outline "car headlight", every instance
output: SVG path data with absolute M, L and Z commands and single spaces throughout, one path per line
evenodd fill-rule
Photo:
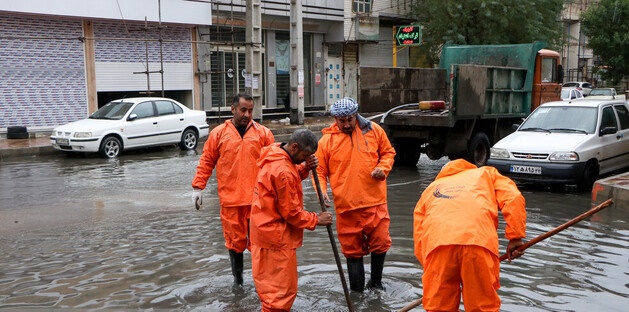
M 509 154 L 508 150 L 500 148 L 491 148 L 490 151 L 490 158 L 500 158 L 507 159 L 509 158 Z
M 552 154 L 551 154 L 549 158 L 549 160 L 554 161 L 578 161 L 579 157 L 577 153 L 575 152 L 556 152 Z
M 75 132 L 73 136 L 76 138 L 87 138 L 92 137 L 92 132 Z

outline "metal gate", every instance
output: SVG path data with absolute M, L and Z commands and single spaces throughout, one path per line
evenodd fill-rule
M 212 108 L 223 107 L 230 107 L 234 95 L 241 92 L 245 92 L 245 53 L 222 51 L 212 51 L 210 55 L 210 72 L 209 78 L 211 97 L 211 104 Z

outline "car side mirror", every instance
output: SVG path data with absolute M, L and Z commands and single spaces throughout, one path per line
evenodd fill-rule
M 605 127 L 600 130 L 599 135 L 600 136 L 611 134 L 615 134 L 617 132 L 617 128 L 615 127 Z
M 511 129 L 513 131 L 515 131 L 519 128 L 520 124 L 512 124 Z
M 137 119 L 138 115 L 137 117 L 137 114 L 133 113 L 132 115 L 131 113 L 127 119 L 128 121 L 132 121 L 136 119 Z

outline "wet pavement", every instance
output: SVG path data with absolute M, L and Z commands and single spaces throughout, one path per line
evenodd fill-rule
M 201 150 L 184 152 L 174 146 L 127 154 L 116 159 L 54 155 L 7 159 L 0 166 L 0 310 L 12 311 L 18 309 L 45 311 L 53 309 L 104 310 L 258 311 L 260 307 L 251 277 L 250 253 L 245 253 L 245 283 L 243 288 L 233 288 L 228 255 L 221 232 L 215 178 L 211 177 L 204 195 L 205 206 L 197 212 L 190 203 L 190 185 Z M 501 265 L 501 285 L 502 311 L 625 311 L 629 301 L 629 211 L 625 208 L 608 208 L 568 229 L 528 249 L 524 257 Z M 412 212 L 421 192 L 432 180 L 446 160 L 431 161 L 422 156 L 418 169 L 395 168 L 387 179 L 393 244 L 387 255 L 383 281 L 387 290 L 350 294 L 357 311 L 393 311 L 401 308 L 421 295 L 421 268 L 413 255 Z M 304 246 L 298 249 L 299 293 L 292 311 L 346 311 L 343 291 L 325 227 L 304 234 Z M 590 194 L 525 187 L 521 189 L 527 201 L 528 222 L 527 239 L 538 236 L 588 210 L 591 200 Z M 304 186 L 306 210 L 317 211 L 321 208 L 311 184 L 306 180 Z M 504 225 L 501 219 L 499 234 L 503 237 Z M 365 271 L 369 272 L 369 260 L 367 256 Z M 507 243 L 501 238 L 501 252 Z

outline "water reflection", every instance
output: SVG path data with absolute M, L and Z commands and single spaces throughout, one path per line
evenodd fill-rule
M 170 150 L 162 150 L 148 155 L 126 155 L 114 161 L 88 157 L 37 159 L 11 163 L 3 162 L 0 168 L 0 264 L 0 309 L 148 309 L 172 309 L 196 311 L 253 311 L 261 308 L 251 278 L 250 254 L 245 252 L 245 283 L 243 288 L 233 288 L 229 259 L 223 243 L 214 178 L 210 179 L 203 209 L 196 212 L 189 202 L 190 184 L 199 155 Z M 626 247 L 629 243 L 629 212 L 620 208 L 608 209 L 528 249 L 525 256 L 501 267 L 503 311 L 624 311 L 629 302 L 629 252 Z M 421 269 L 413 254 L 412 227 L 412 212 L 421 192 L 432 180 L 446 160 L 432 161 L 421 158 L 418 170 L 396 168 L 388 179 L 392 245 L 385 264 L 383 281 L 387 291 L 369 291 L 351 296 L 357 311 L 389 311 L 401 308 L 421 295 Z M 298 250 L 299 290 L 293 311 L 346 311 L 346 302 L 325 228 L 305 232 L 304 246 Z M 528 188 L 522 188 L 527 202 L 529 239 L 544 233 L 589 209 L 590 194 Z M 310 183 L 304 184 L 307 210 L 318 211 L 320 206 Z M 501 252 L 507 244 L 501 238 Z M 365 270 L 369 273 L 368 256 Z

